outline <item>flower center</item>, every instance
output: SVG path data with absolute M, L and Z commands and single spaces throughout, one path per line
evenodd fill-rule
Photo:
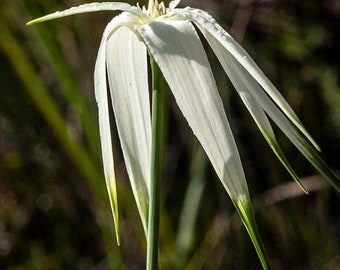
M 170 2 L 169 7 L 170 8 L 166 8 L 164 3 L 163 1 L 159 3 L 158 0 L 149 0 L 147 9 L 144 5 L 142 8 L 141 8 L 143 12 L 144 13 L 148 16 L 154 19 L 158 17 L 163 16 L 169 13 L 169 11 L 176 7 L 180 1 L 181 0 L 175 0 Z M 139 5 L 137 2 L 137 7 L 139 7 Z
M 147 12 L 146 10 L 147 15 L 153 18 L 155 18 L 166 14 L 167 12 L 167 11 L 165 7 L 164 2 L 162 2 L 158 3 L 158 0 L 149 0 L 148 5 Z

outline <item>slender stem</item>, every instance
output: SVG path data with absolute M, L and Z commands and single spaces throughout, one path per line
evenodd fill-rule
M 160 181 L 162 176 L 163 160 L 164 135 L 165 103 L 165 92 L 162 86 L 163 77 L 157 65 L 151 56 L 152 87 L 152 138 L 151 161 L 151 172 L 150 191 L 149 206 L 148 221 L 147 244 L 147 270 L 154 270 L 158 269 L 158 245 L 160 206 Z

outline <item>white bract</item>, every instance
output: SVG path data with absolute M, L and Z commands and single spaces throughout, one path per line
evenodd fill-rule
M 218 176 L 249 230 L 248 217 L 252 215 L 248 190 L 239 155 L 206 54 L 196 30 L 198 28 L 208 42 L 247 108 L 267 141 L 274 152 L 300 186 L 305 190 L 295 173 L 286 160 L 277 142 L 268 117 L 272 119 L 306 158 L 339 190 L 339 180 L 328 168 L 316 153 L 319 148 L 305 129 L 296 115 L 281 95 L 241 46 L 225 31 L 217 23 L 207 12 L 189 7 L 183 8 L 176 8 L 180 1 L 171 1 L 168 8 L 161 2 L 150 0 L 147 8 L 119 2 L 92 3 L 71 8 L 65 11 L 54 13 L 32 21 L 29 24 L 76 14 L 104 10 L 119 10 L 123 12 L 111 20 L 104 31 L 97 58 L 94 77 L 95 83 L 95 94 L 98 105 L 102 154 L 105 176 L 117 232 L 118 230 L 118 212 L 109 116 L 107 82 L 107 77 L 116 122 L 127 170 L 142 221 L 145 230 L 147 226 L 151 151 L 151 128 L 148 77 L 148 53 L 154 58 L 170 88 L 180 109 L 210 160 Z

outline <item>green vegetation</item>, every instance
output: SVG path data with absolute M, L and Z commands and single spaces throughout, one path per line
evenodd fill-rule
M 47 0 L 13 1 L 0 1 L 0 269 L 144 269 L 146 246 L 143 229 L 127 178 L 117 137 L 113 133 L 120 212 L 121 246 L 117 248 L 109 203 L 102 171 L 96 107 L 93 90 L 93 70 L 101 35 L 106 24 L 115 13 L 104 12 L 83 15 L 50 22 L 27 28 L 25 24 L 28 20 L 86 1 Z M 322 1 L 186 1 L 181 4 L 205 8 L 243 45 L 286 98 L 322 149 L 321 156 L 334 171 L 340 171 L 340 128 L 339 33 L 338 20 L 340 12 L 335 1 L 328 0 Z M 274 269 L 336 269 L 340 267 L 339 196 L 316 172 L 282 133 L 276 132 L 284 152 L 310 193 L 306 196 L 287 173 L 268 146 L 211 53 L 212 64 L 238 144 L 255 208 L 259 230 Z M 165 176 L 161 184 L 160 260 L 163 269 L 261 269 L 256 253 L 238 215 L 174 102 L 169 109 Z

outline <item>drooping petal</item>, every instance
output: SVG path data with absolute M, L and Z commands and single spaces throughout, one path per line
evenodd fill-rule
M 122 149 L 127 170 L 133 191 L 145 230 L 147 229 L 147 223 L 149 190 L 151 153 L 151 119 L 148 86 L 147 63 L 147 52 L 145 46 L 129 28 L 125 27 L 121 27 L 112 34 L 108 40 L 106 57 L 110 89 L 115 117 Z
M 213 50 L 234 86 L 256 123 L 269 145 L 275 154 L 304 192 L 308 193 L 295 172 L 290 165 L 283 153 L 277 141 L 269 121 L 263 109 L 254 97 L 252 93 L 263 92 L 263 91 L 253 77 L 251 77 L 230 53 L 213 37 L 209 33 L 205 33 Z
M 99 127 L 102 155 L 104 174 L 107 188 L 115 225 L 117 243 L 120 244 L 119 223 L 118 206 L 116 184 L 112 146 L 110 124 L 109 116 L 108 97 L 106 75 L 106 44 L 107 36 L 103 35 L 96 60 L 94 76 L 95 95 L 98 107 Z M 107 31 L 115 29 L 112 24 L 107 26 Z
M 340 180 L 328 167 L 322 160 L 313 148 L 297 130 L 295 126 L 288 120 L 286 116 L 267 95 L 263 90 L 258 83 L 229 51 L 225 48 L 223 44 L 208 32 L 202 29 L 204 35 L 207 39 L 212 48 L 224 69 L 231 80 L 260 129 L 264 136 L 275 153 L 286 168 L 304 191 L 306 191 L 295 172 L 293 170 L 284 156 L 275 138 L 274 134 L 269 127 L 270 123 L 264 119 L 265 115 L 258 110 L 264 110 L 286 135 L 299 150 L 320 173 L 340 192 Z M 256 107 L 261 107 L 255 110 Z
M 84 4 L 76 7 L 72 7 L 63 11 L 58 11 L 42 17 L 33 20 L 27 23 L 27 25 L 30 25 L 53 19 L 69 16 L 77 14 L 92 12 L 101 11 L 113 11 L 118 10 L 123 11 L 138 12 L 138 9 L 126 3 L 120 2 L 101 2 L 103 3 L 93 2 L 95 3 Z
M 113 18 L 105 28 L 99 48 L 95 66 L 94 81 L 95 95 L 98 107 L 99 124 L 99 128 L 101 145 L 103 165 L 105 179 L 114 221 L 117 241 L 118 245 L 120 243 L 119 224 L 118 204 L 117 197 L 116 181 L 114 167 L 114 160 L 113 156 L 110 123 L 109 115 L 107 83 L 106 74 L 107 76 L 106 61 L 106 51 L 107 41 L 110 35 L 117 29 L 123 25 L 128 25 L 132 22 L 127 13 L 122 13 L 122 14 Z
M 186 21 L 156 22 L 141 26 L 138 30 L 140 34 L 143 38 L 155 60 L 159 66 L 175 97 L 177 104 L 187 120 L 190 126 L 205 150 L 224 186 L 233 200 L 237 200 L 238 197 L 248 193 L 247 186 L 236 145 L 225 114 L 205 52 L 201 43 L 192 25 Z
M 183 9 L 174 9 L 173 12 L 184 18 L 194 22 L 203 34 L 209 33 L 222 44 L 225 49 L 231 54 L 258 83 L 266 92 L 279 108 L 283 111 L 286 116 L 306 137 L 314 146 L 320 152 L 320 148 L 305 128 L 292 109 L 279 92 L 244 49 L 220 26 L 210 14 L 202 10 L 201 10 L 188 7 Z M 204 36 L 208 39 L 210 37 Z
M 265 269 L 270 267 L 259 235 L 253 214 L 246 181 L 236 144 L 226 116 L 224 111 L 222 102 L 218 92 L 206 54 L 193 25 L 187 21 L 179 21 L 154 22 L 141 26 L 138 30 L 166 79 L 179 107 L 208 156 L 217 174 L 232 200 L 248 231 Z
M 255 97 L 264 109 L 268 115 L 269 115 L 282 131 L 291 141 L 313 166 L 318 170 L 320 174 L 324 176 L 335 189 L 340 193 L 340 180 L 338 176 L 333 172 L 321 158 L 315 150 L 301 135 L 295 128 L 292 124 L 272 102 L 263 92 L 258 92 L 258 97 Z

